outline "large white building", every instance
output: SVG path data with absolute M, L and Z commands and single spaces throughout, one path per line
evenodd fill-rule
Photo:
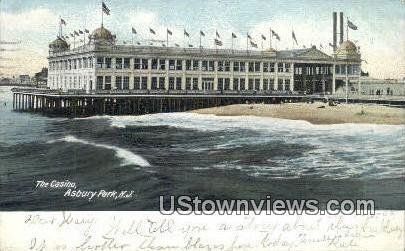
M 272 49 L 262 51 L 254 50 L 244 50 L 188 48 L 147 46 L 117 45 L 114 34 L 102 26 L 90 34 L 88 43 L 73 49 L 65 40 L 59 37 L 49 45 L 49 61 L 48 88 L 61 90 L 79 89 L 91 92 L 106 90 L 113 92 L 141 92 L 147 90 L 154 90 L 164 92 L 208 92 L 212 91 L 247 92 L 295 91 L 302 93 L 316 93 L 327 92 L 332 93 L 341 86 L 345 85 L 346 81 L 353 84 L 359 81 L 361 70 L 361 58 L 357 47 L 351 41 L 346 41 L 341 44 L 336 53 L 330 56 L 314 47 L 306 49 L 288 50 L 277 51 Z

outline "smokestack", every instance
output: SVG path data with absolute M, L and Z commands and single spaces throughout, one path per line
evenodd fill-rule
M 336 52 L 337 44 L 337 12 L 333 12 L 333 51 Z
M 344 25 L 343 16 L 343 12 L 340 12 L 340 44 L 343 43 L 344 35 Z

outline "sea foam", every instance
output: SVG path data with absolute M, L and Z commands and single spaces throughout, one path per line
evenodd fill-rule
M 122 159 L 123 161 L 120 166 L 134 165 L 142 167 L 147 167 L 151 166 L 149 162 L 142 157 L 131 152 L 131 151 L 115 146 L 113 146 L 91 142 L 81 139 L 79 139 L 71 135 L 69 135 L 61 139 L 56 140 L 48 141 L 48 143 L 53 143 L 62 141 L 74 143 L 78 143 L 106 149 L 113 150 L 118 158 Z

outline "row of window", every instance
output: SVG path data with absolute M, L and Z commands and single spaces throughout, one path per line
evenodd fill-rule
M 50 61 L 49 64 L 49 70 L 70 70 L 88 68 L 93 68 L 93 57 L 82 57 L 84 58 L 79 58 L 71 59 L 56 61 Z
M 271 78 L 267 79 L 268 78 L 263 79 L 263 85 L 260 87 L 260 78 L 249 78 L 247 82 L 245 78 L 234 78 L 232 84 L 232 90 L 290 90 L 290 79 L 278 79 L 278 83 L 275 87 L 275 80 Z M 202 78 L 201 84 L 199 87 L 199 81 L 197 77 L 187 77 L 185 80 L 185 90 L 214 90 L 214 78 Z M 104 89 L 108 90 L 112 89 L 112 76 L 98 76 L 96 86 L 97 89 Z M 130 82 L 130 76 L 117 76 L 115 79 L 115 88 L 121 90 L 126 90 L 130 89 L 129 80 Z M 166 77 L 151 77 L 151 90 L 166 90 L 165 83 Z M 133 89 L 138 90 L 144 90 L 148 89 L 148 77 L 144 76 L 134 77 L 134 85 Z M 168 90 L 182 90 L 182 77 L 168 77 Z M 231 78 L 218 78 L 217 90 L 231 90 Z
M 134 58 L 133 70 L 146 70 L 150 68 L 153 70 L 165 70 L 182 71 L 184 67 L 186 71 L 215 71 L 215 64 L 213 60 L 195 60 L 191 59 L 187 60 L 175 59 L 165 59 L 156 59 Z M 254 62 L 237 61 L 233 62 L 233 67 L 231 67 L 231 61 L 217 61 L 217 71 L 222 72 L 229 72 L 232 70 L 236 72 L 245 72 L 246 70 L 249 72 L 261 72 L 261 62 L 258 61 Z M 117 69 L 130 69 L 131 67 L 130 62 L 131 58 L 115 58 L 116 62 L 115 67 Z M 112 58 L 108 57 L 97 57 L 97 68 L 112 68 Z M 263 72 L 275 72 L 276 64 L 268 62 L 263 62 Z M 290 72 L 291 64 L 289 63 L 278 63 L 278 72 Z M 185 61 L 185 67 L 183 65 L 183 61 Z M 150 60 L 150 66 L 148 65 Z
M 338 74 L 346 74 L 346 68 L 347 70 L 347 74 L 351 75 L 353 74 L 355 75 L 360 74 L 361 70 L 360 65 L 352 65 L 348 64 L 350 65 L 336 65 L 335 68 L 335 73 Z

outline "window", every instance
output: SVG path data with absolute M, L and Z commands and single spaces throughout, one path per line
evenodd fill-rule
M 286 90 L 290 90 L 290 79 L 286 79 L 285 81 L 285 85 L 284 89 Z
M 193 69 L 194 71 L 198 71 L 199 69 L 199 61 L 197 60 L 193 60 Z
M 193 78 L 193 88 L 192 86 L 193 90 L 198 90 L 199 89 L 198 86 L 198 78 Z
M 154 90 L 158 89 L 158 78 L 156 77 L 152 77 L 151 80 L 151 89 Z
M 239 80 L 240 84 L 240 90 L 245 90 L 246 89 L 245 86 L 245 78 L 242 78 Z
M 145 59 L 140 60 L 142 61 L 142 66 L 141 64 L 142 69 L 148 69 L 148 61 L 149 60 Z
M 179 77 L 177 77 L 176 80 L 176 90 L 181 90 L 182 89 L 181 86 L 182 79 Z
M 165 77 L 160 77 L 159 80 L 159 89 L 164 90 L 165 88 Z
M 222 78 L 218 78 L 218 81 L 217 90 L 223 90 L 224 88 L 224 79 Z
M 290 63 L 285 63 L 285 72 L 290 72 Z
M 129 88 L 129 76 L 124 76 L 123 81 L 123 88 L 124 90 L 128 90 Z
M 224 69 L 225 68 L 224 70 L 227 72 L 231 71 L 230 70 L 230 61 L 225 61 Z
M 103 89 L 103 76 L 97 76 L 97 82 L 96 89 L 100 89 L 99 90 Z
M 283 80 L 282 79 L 278 79 L 278 88 L 276 88 L 280 91 L 283 90 Z
M 158 59 L 152 59 L 152 67 L 151 65 L 152 69 L 156 70 L 157 68 L 158 70 Z
M 269 66 L 269 71 L 271 72 L 275 72 L 275 63 L 270 63 Z
M 90 68 L 93 68 L 93 58 L 89 58 L 90 66 Z
M 202 62 L 202 69 L 200 70 L 204 71 L 207 71 L 208 69 L 208 61 L 204 60 Z
M 239 90 L 239 79 L 238 78 L 234 78 L 233 81 L 233 90 Z
M 141 85 L 142 89 L 147 89 L 148 87 L 147 86 L 148 78 L 146 77 L 142 77 L 141 80 Z
M 268 79 L 263 79 L 263 90 L 268 90 Z
M 81 69 L 82 67 L 82 60 L 80 57 L 78 60 L 78 68 Z M 57 68 L 59 68 L 59 64 L 57 64 Z
M 278 72 L 283 72 L 284 70 L 283 66 L 284 68 L 284 63 L 278 63 L 277 68 L 278 66 Z
M 271 90 L 275 90 L 274 81 L 274 79 L 269 79 L 269 89 Z
M 255 84 L 254 89 L 256 90 L 260 90 L 260 79 L 256 78 L 255 80 Z
M 76 69 L 77 69 L 77 59 L 74 59 L 73 62 L 73 68 Z
M 250 72 L 254 72 L 254 62 L 249 62 L 248 65 L 248 71 Z
M 224 61 L 218 61 L 218 66 L 217 70 L 221 72 L 224 71 Z
M 215 70 L 214 67 L 214 61 L 208 61 L 208 70 L 210 71 L 214 71 Z
M 159 64 L 160 70 L 165 70 L 166 69 L 165 64 L 166 66 L 165 59 L 159 59 Z
M 105 58 L 105 64 L 106 68 L 111 68 L 112 66 L 112 59 L 110 58 Z
M 134 77 L 134 89 L 139 90 L 137 89 L 141 89 L 141 78 L 139 77 Z
M 171 60 L 173 59 L 169 60 L 169 70 L 175 70 L 175 60 Z
M 192 70 L 192 60 L 186 60 L 186 70 L 188 71 Z
M 260 72 L 260 62 L 255 62 L 255 67 L 254 71 L 256 72 Z
M 181 60 L 177 60 L 176 63 L 176 70 L 182 70 L 182 65 L 183 61 Z
M 123 62 L 122 58 L 116 58 L 116 69 L 122 69 L 122 66 Z
M 224 83 L 224 90 L 230 90 L 230 79 L 229 78 L 225 78 Z
M 137 70 L 141 69 L 141 64 L 142 66 L 141 59 L 137 58 L 135 58 L 134 61 L 134 69 L 138 69 Z
M 268 62 L 264 62 L 263 65 L 263 72 L 269 72 L 269 63 Z
M 192 88 L 191 82 L 191 78 L 187 77 L 186 79 L 186 83 L 185 88 L 187 90 L 191 90 Z
M 111 76 L 105 76 L 105 85 L 104 89 L 109 90 L 111 90 L 111 78 L 112 80 Z
M 123 88 L 122 83 L 122 77 L 118 76 L 120 77 L 116 77 L 116 84 L 115 82 L 116 89 L 120 90 L 123 89 L 122 86 Z
M 253 90 L 254 88 L 254 79 L 250 79 L 252 78 L 248 79 L 248 90 Z
M 123 68 L 125 69 L 129 69 L 130 67 L 130 58 L 124 58 L 124 64 Z
M 175 78 L 173 77 L 169 77 L 169 90 L 174 90 L 175 89 L 175 85 L 174 87 L 175 83 Z

